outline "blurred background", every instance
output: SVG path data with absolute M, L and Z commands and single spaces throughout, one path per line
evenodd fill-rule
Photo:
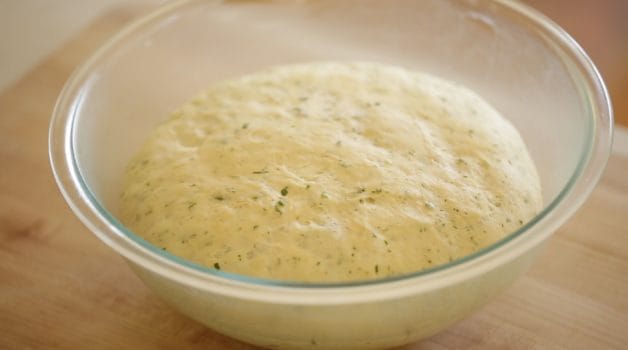
M 526 0 L 525 2 L 539 10 L 559 24 L 579 42 L 597 66 L 603 76 L 611 95 L 615 114 L 616 122 L 628 127 L 628 0 Z
M 156 6 L 168 0 L 0 0 L 0 92 L 6 89 L 66 41 L 76 35 L 92 21 L 112 10 L 124 6 Z M 538 9 L 559 24 L 576 39 L 587 52 L 598 67 L 608 86 L 614 106 L 616 122 L 628 127 L 628 0 L 524 0 L 530 5 Z

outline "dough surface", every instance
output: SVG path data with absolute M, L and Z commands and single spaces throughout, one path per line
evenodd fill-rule
M 342 63 L 326 62 L 277 67 L 214 85 L 181 107 L 154 131 L 127 167 L 120 211 L 122 222 L 149 242 L 176 255 L 208 267 L 250 276 L 293 281 L 330 282 L 362 280 L 414 272 L 461 258 L 504 237 L 532 218 L 542 207 L 539 177 L 517 130 L 476 94 L 457 84 L 422 73 L 375 63 Z

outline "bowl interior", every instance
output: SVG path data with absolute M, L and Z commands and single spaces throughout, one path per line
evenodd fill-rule
M 174 109 L 213 82 L 276 65 L 312 61 L 346 60 L 355 61 L 375 61 L 427 72 L 466 85 L 485 98 L 519 129 L 537 166 L 541 180 L 545 203 L 551 203 L 569 183 L 591 145 L 593 122 L 581 79 L 561 48 L 542 30 L 508 6 L 492 1 L 454 1 L 434 0 L 412 1 L 278 1 L 258 2 L 240 1 L 190 2 L 174 5 L 131 27 L 104 48 L 87 64 L 74 105 L 72 130 L 74 157 L 86 185 L 103 208 L 115 216 L 121 189 L 121 180 L 126 164 L 151 130 Z

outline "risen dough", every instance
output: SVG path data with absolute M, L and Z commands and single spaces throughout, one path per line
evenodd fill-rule
M 194 262 L 228 272 L 273 279 L 322 282 L 367 279 L 414 272 L 463 257 L 511 233 L 535 215 L 542 205 L 538 175 L 517 130 L 476 94 L 462 86 L 421 73 L 373 63 L 316 63 L 279 67 L 214 85 L 187 103 L 155 130 L 128 167 L 120 214 L 124 224 L 155 245 Z

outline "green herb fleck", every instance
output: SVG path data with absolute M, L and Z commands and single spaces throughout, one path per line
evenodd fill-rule
M 377 264 L 374 266 L 374 270 L 377 275 L 379 272 L 379 267 Z
M 277 202 L 274 207 L 275 211 L 276 211 L 281 214 L 282 214 L 282 210 L 281 209 L 284 205 L 284 203 L 280 200 L 278 201 Z
M 281 188 L 281 192 L 280 192 L 282 196 L 286 196 L 288 193 L 288 188 L 286 185 L 282 190 Z
M 221 195 L 217 195 L 213 196 L 214 199 L 219 201 L 223 201 L 224 199 L 225 198 Z
M 190 210 L 198 203 L 194 202 L 189 202 L 188 205 L 188 209 Z
M 473 235 L 469 237 L 471 238 L 470 239 L 473 244 L 477 246 L 478 244 L 478 243 Z
M 302 117 L 305 116 L 301 108 L 297 107 L 293 107 L 295 108 L 292 108 L 293 113 L 294 113 L 298 116 Z
M 254 174 L 265 174 L 269 172 L 264 168 L 264 169 L 256 171 L 251 172 Z
M 219 263 L 217 262 L 216 261 L 213 265 L 213 266 L 216 270 L 220 270 L 221 268 Z
M 247 129 L 249 125 L 249 123 L 244 123 L 241 128 L 243 129 Z

